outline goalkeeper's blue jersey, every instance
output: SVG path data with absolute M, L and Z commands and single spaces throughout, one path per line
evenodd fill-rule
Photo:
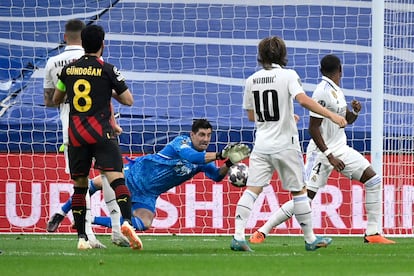
M 190 137 L 183 135 L 177 137 L 166 145 L 159 153 L 146 155 L 132 160 L 124 166 L 124 170 L 126 183 L 131 192 L 133 197 L 138 195 L 158 196 L 172 188 L 181 184 L 190 179 L 199 172 L 204 172 L 206 176 L 216 182 L 220 181 L 225 177 L 219 174 L 219 169 L 215 164 L 215 162 L 205 163 L 205 151 L 199 152 L 193 146 Z

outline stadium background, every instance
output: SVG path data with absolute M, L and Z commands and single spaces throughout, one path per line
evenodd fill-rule
M 154 152 L 178 134 L 188 132 L 193 118 L 209 118 L 216 130 L 209 150 L 218 150 L 231 141 L 242 141 L 252 146 L 254 130 L 241 107 L 244 79 L 257 69 L 257 43 L 265 36 L 278 35 L 285 39 L 288 49 L 288 66 L 298 72 L 309 95 L 320 79 L 318 64 L 321 57 L 329 53 L 337 54 L 343 62 L 343 87 L 348 101 L 355 98 L 363 102 L 363 111 L 354 125 L 347 127 L 349 143 L 369 158 L 371 139 L 371 77 L 372 17 L 371 1 L 325 1 L 316 5 L 309 1 L 261 1 L 260 5 L 252 1 L 185 1 L 20 1 L 2 1 L 0 8 L 0 164 L 0 232 L 43 232 L 46 220 L 70 194 L 71 186 L 67 176 L 63 172 L 63 156 L 57 152 L 61 141 L 59 120 L 57 110 L 44 107 L 43 101 L 43 69 L 47 59 L 63 50 L 62 39 L 65 21 L 75 17 L 104 27 L 107 33 L 104 59 L 118 67 L 127 79 L 135 100 L 133 108 L 114 105 L 124 132 L 119 139 L 123 154 L 131 156 Z M 225 183 L 214 184 L 202 177 L 198 177 L 164 196 L 159 206 L 160 221 L 155 223 L 154 233 L 231 233 L 234 205 L 241 192 Z M 361 201 L 364 189 L 359 185 L 334 174 L 324 196 L 317 198 L 316 224 L 319 232 L 346 234 L 361 234 L 365 224 Z M 411 193 L 413 176 L 412 167 L 403 172 L 404 183 L 384 182 L 394 195 L 387 197 L 390 206 L 385 223 L 386 231 L 392 234 L 412 234 Z M 386 86 L 386 94 L 397 98 L 396 103 L 409 105 L 396 117 L 384 116 L 385 124 L 400 125 L 396 130 L 384 130 L 394 136 L 399 136 L 397 152 L 409 153 L 412 148 L 412 130 L 412 98 L 396 94 Z M 265 219 L 271 210 L 287 199 L 289 195 L 279 191 L 277 177 L 260 200 L 256 212 L 256 220 Z M 295 103 L 295 112 L 302 117 L 298 126 L 304 149 L 309 138 L 306 131 L 308 114 Z M 398 162 L 391 161 L 385 176 L 399 174 L 403 164 L 412 162 L 412 155 L 398 156 Z M 280 228 L 279 234 L 295 234 L 300 232 L 294 221 Z M 386 158 L 394 160 L 395 143 L 385 144 Z M 392 70 L 403 74 L 412 73 L 411 69 L 392 63 Z M 95 212 L 104 213 L 104 207 L 99 193 L 95 200 Z M 413 47 L 413 37 L 400 38 L 403 49 Z M 403 85 L 403 93 L 413 83 L 412 76 L 408 75 Z M 70 232 L 70 222 L 66 219 L 61 232 Z M 391 45 L 394 38 L 385 36 L 385 45 Z M 406 197 L 407 203 L 400 202 L 394 205 L 394 200 Z M 407 19 L 397 16 L 396 21 Z M 249 225 L 254 228 L 255 220 Z

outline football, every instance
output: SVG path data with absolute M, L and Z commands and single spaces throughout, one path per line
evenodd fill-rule
M 246 164 L 242 163 L 239 163 L 235 164 L 229 168 L 228 177 L 228 181 L 234 186 L 238 187 L 242 187 L 246 186 L 246 184 L 248 176 L 248 167 Z

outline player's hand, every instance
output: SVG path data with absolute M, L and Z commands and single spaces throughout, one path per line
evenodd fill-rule
M 344 165 L 343 161 L 338 158 L 336 158 L 332 153 L 327 156 L 329 163 L 333 166 L 335 170 L 339 172 L 343 170 L 345 167 L 345 163 Z
M 228 156 L 229 151 L 235 146 L 240 143 L 235 142 L 237 143 L 230 143 L 226 145 L 222 151 L 217 153 L 217 159 L 223 160 L 227 158 Z
M 294 114 L 294 118 L 296 123 L 298 123 L 300 119 L 300 116 L 296 114 Z
M 360 102 L 356 100 L 352 100 L 351 105 L 353 109 L 353 110 L 355 113 L 359 113 L 361 111 L 362 107 Z
M 113 129 L 114 131 L 116 136 L 117 136 L 121 135 L 123 131 L 122 127 L 121 127 L 117 124 L 115 123 L 114 127 L 113 125 Z
M 250 156 L 250 148 L 246 145 L 242 143 L 236 143 L 234 144 L 229 144 L 222 150 L 221 155 L 223 159 L 227 158 L 234 164 L 235 164 L 241 161 Z
M 332 118 L 331 116 L 331 120 L 336 124 L 340 126 L 339 127 L 343 128 L 344 127 L 347 125 L 347 122 L 345 118 L 339 115 L 334 113 L 333 116 Z

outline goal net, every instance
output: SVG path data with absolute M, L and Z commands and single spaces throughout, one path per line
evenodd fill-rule
M 395 235 L 412 234 L 413 170 L 413 60 L 413 5 L 386 3 L 385 37 L 384 114 L 376 114 L 372 104 L 372 82 L 372 48 L 381 46 L 372 44 L 372 1 L 310 1 L 287 0 L 243 1 L 135 1 L 131 0 L 79 1 L 27 1 L 7 0 L 0 5 L 0 232 L 45 233 L 46 222 L 69 197 L 72 191 L 72 182 L 64 170 L 63 154 L 58 151 L 61 141 L 61 127 L 57 110 L 45 107 L 43 101 L 43 77 L 46 60 L 64 50 L 63 33 L 66 20 L 77 17 L 89 24 L 100 24 L 106 30 L 104 60 L 117 66 L 126 78 L 134 97 L 134 107 L 125 107 L 114 103 L 119 122 L 124 131 L 119 140 L 124 156 L 133 157 L 156 152 L 179 134 L 188 134 L 193 118 L 207 118 L 215 128 L 209 151 L 220 151 L 227 143 L 239 141 L 253 146 L 254 127 L 242 109 L 243 81 L 259 68 L 257 61 L 257 43 L 264 37 L 276 35 L 285 39 L 288 49 L 288 67 L 296 69 L 309 96 L 320 80 L 319 61 L 324 55 L 332 53 L 340 57 L 343 64 L 342 86 L 348 102 L 355 98 L 362 103 L 363 108 L 357 121 L 346 128 L 349 144 L 370 159 L 372 116 L 384 116 L 383 182 L 384 186 L 384 233 Z M 232 186 L 226 180 L 216 183 L 201 174 L 164 194 L 157 200 L 157 213 L 152 228 L 145 233 L 169 234 L 233 234 L 235 206 L 243 190 Z M 334 173 L 313 202 L 313 222 L 316 233 L 351 235 L 362 235 L 366 226 L 363 185 Z M 271 183 L 257 199 L 246 233 L 253 232 L 290 197 L 275 175 Z M 308 143 L 308 113 L 295 102 L 295 113 L 300 116 L 298 127 L 304 151 Z M 274 229 L 273 234 L 301 234 L 300 227 L 294 219 Z M 108 215 L 101 193 L 97 192 L 92 199 L 92 211 L 95 216 Z M 71 232 L 72 217 L 70 212 L 58 231 L 62 233 Z M 108 229 L 96 227 L 97 232 L 107 233 Z

